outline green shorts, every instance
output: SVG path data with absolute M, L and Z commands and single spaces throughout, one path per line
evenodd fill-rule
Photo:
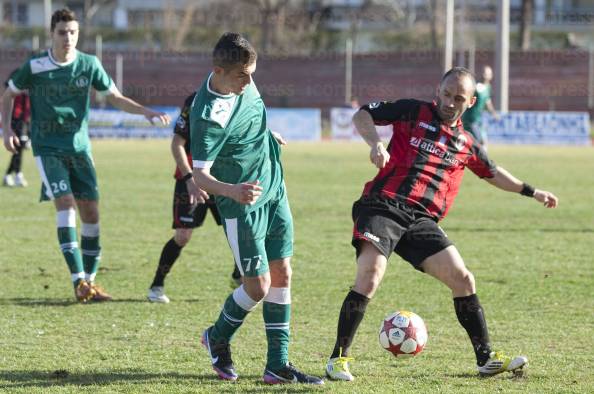
M 293 222 L 284 184 L 279 189 L 278 195 L 259 208 L 243 216 L 235 218 L 224 218 L 224 224 L 225 232 L 236 263 L 242 275 L 248 277 L 260 276 L 269 271 L 268 262 L 293 256 Z
M 63 155 L 60 154 L 35 156 L 36 163 L 42 180 L 41 194 L 40 201 L 44 201 L 53 200 L 59 197 L 70 194 L 74 195 L 75 199 L 86 200 L 98 200 L 99 196 L 93 159 L 89 153 L 79 153 L 81 154 Z

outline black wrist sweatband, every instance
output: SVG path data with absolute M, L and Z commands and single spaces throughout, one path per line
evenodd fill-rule
M 188 173 L 181 178 L 184 181 L 186 181 L 192 178 L 194 173 L 190 172 Z
M 521 195 L 529 197 L 534 197 L 535 192 L 535 188 L 530 185 L 526 183 L 523 183 L 523 187 L 521 191 L 520 192 Z

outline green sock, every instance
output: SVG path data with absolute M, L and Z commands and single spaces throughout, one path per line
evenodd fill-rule
M 263 304 L 263 316 L 265 324 L 268 345 L 267 362 L 266 369 L 279 370 L 288 364 L 288 351 L 290 335 L 290 320 L 291 304 L 279 304 L 265 301 Z
M 81 236 L 81 245 L 85 276 L 88 282 L 93 282 L 99 266 L 100 262 L 101 254 L 100 256 L 101 249 L 99 241 L 99 237 L 91 237 Z
M 258 303 L 252 300 L 245 291 L 243 285 L 233 291 L 226 300 L 222 310 L 209 335 L 211 339 L 214 343 L 228 343 L 234 334 L 241 325 L 249 312 L 255 308 Z
M 59 243 L 65 260 L 69 268 L 74 286 L 76 286 L 80 280 L 84 278 L 84 273 L 82 257 L 78 246 L 76 228 L 74 227 L 58 227 L 57 232 Z

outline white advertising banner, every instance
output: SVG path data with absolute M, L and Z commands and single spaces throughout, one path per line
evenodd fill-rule
M 267 120 L 268 126 L 272 131 L 280 133 L 286 141 L 320 141 L 322 129 L 321 122 L 321 109 L 305 108 L 293 109 L 269 108 L 267 111 Z
M 89 117 L 89 133 L 91 137 L 98 138 L 168 138 L 172 136 L 173 125 L 165 126 L 157 124 L 152 127 L 143 116 L 131 114 L 116 110 L 108 109 L 91 109 Z M 319 141 L 321 137 L 321 113 L 320 109 L 302 108 L 298 109 L 268 108 L 267 113 L 267 120 L 268 126 L 271 130 L 280 133 L 287 141 Z M 174 123 L 179 114 L 179 108 L 171 107 L 163 107 L 158 109 L 170 115 Z
M 495 120 L 487 112 L 483 116 L 483 129 L 486 131 L 489 143 L 520 144 L 580 145 L 591 145 L 590 126 L 590 120 L 588 112 L 556 112 L 534 111 L 512 111 L 501 116 L 499 120 Z M 345 108 L 332 108 L 330 115 L 332 139 L 355 140 L 360 138 L 352 123 L 352 117 L 357 109 Z M 391 139 L 392 126 L 377 126 L 378 131 L 382 139 Z
M 487 112 L 483 116 L 483 128 L 486 132 L 489 143 L 525 144 L 573 145 L 591 145 L 590 128 L 590 120 L 588 112 L 555 112 L 533 111 L 513 111 L 501 116 L 499 120 L 495 120 Z
M 331 109 L 330 113 L 331 131 L 331 135 L 332 139 L 347 140 L 361 140 L 360 136 L 356 130 L 352 122 L 352 117 L 357 110 L 346 107 L 336 107 Z M 382 140 L 389 140 L 392 135 L 392 126 L 377 126 L 376 128 Z

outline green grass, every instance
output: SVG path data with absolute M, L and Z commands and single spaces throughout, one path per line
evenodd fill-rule
M 491 147 L 491 157 L 523 180 L 558 193 L 561 207 L 549 211 L 527 198 L 499 191 L 469 173 L 450 215 L 442 224 L 475 275 L 495 346 L 507 352 L 527 354 L 531 361 L 526 377 L 513 379 L 505 375 L 489 379 L 476 378 L 470 342 L 456 320 L 449 291 L 438 282 L 418 272 L 395 256 L 391 258 L 385 279 L 371 305 L 358 333 L 352 353 L 357 358 L 352 368 L 357 380 L 351 384 L 329 382 L 323 387 L 269 387 L 260 383 L 266 346 L 261 312 L 253 313 L 235 337 L 234 356 L 241 378 L 235 385 L 214 379 L 206 353 L 198 344 L 199 333 L 215 319 L 229 290 L 232 258 L 221 229 L 209 218 L 204 228 L 197 231 L 167 280 L 167 293 L 173 301 L 168 305 L 152 305 L 144 300 L 163 244 L 171 237 L 172 162 L 166 141 L 95 141 L 94 148 L 101 193 L 103 264 L 97 280 L 117 298 L 113 303 L 82 305 L 75 304 L 67 270 L 57 246 L 53 208 L 48 203 L 38 204 L 38 178 L 29 151 L 24 166 L 32 186 L 23 190 L 0 188 L 0 392 L 42 393 L 91 392 L 169 393 L 174 392 L 336 392 L 351 393 L 406 392 L 481 393 L 504 392 L 533 393 L 590 392 L 594 386 L 593 362 L 594 294 L 592 186 L 594 179 L 594 161 L 591 148 Z M 350 244 L 350 207 L 374 172 L 363 144 L 338 143 L 292 144 L 284 150 L 283 157 L 296 230 L 294 266 L 291 359 L 307 372 L 321 374 L 333 343 L 339 307 L 355 275 L 354 253 Z M 429 342 L 423 353 L 414 359 L 397 360 L 378 346 L 377 331 L 383 316 L 397 309 L 411 309 L 423 317 L 429 329 Z

